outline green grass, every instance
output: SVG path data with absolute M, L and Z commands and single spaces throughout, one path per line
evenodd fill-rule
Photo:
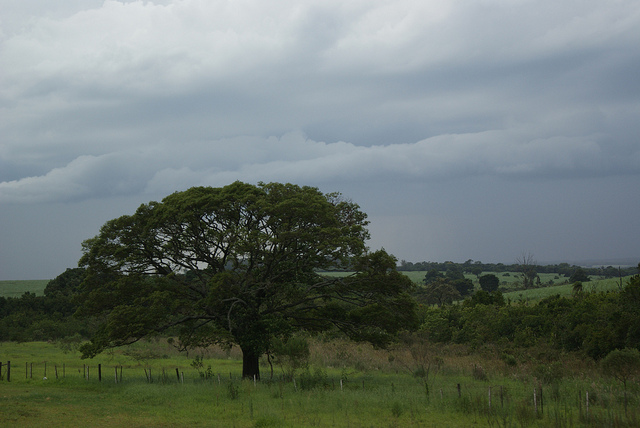
M 503 293 L 504 297 L 515 301 L 522 301 L 520 300 L 535 302 L 554 295 L 567 296 L 572 295 L 573 289 L 573 284 L 560 284 L 562 285 L 551 286 L 526 290 L 515 291 Z M 605 292 L 619 289 L 619 279 L 609 278 L 611 279 L 598 279 L 583 283 L 583 292 Z M 623 283 L 625 285 L 630 277 L 623 277 Z
M 573 285 L 568 283 L 568 278 L 552 273 L 543 273 L 539 274 L 541 285 L 540 287 L 526 290 L 518 290 L 521 280 L 517 272 L 510 272 L 506 273 L 498 272 L 484 272 L 480 275 L 491 274 L 496 275 L 500 280 L 500 289 L 506 299 L 509 299 L 514 302 L 520 301 L 535 302 L 554 295 L 567 296 L 572 295 Z M 599 292 L 619 289 L 620 278 L 602 279 L 598 277 L 592 277 L 591 281 L 583 283 L 583 290 L 587 292 Z M 427 271 L 405 271 L 401 273 L 406 275 L 414 282 L 418 284 L 422 284 Z M 465 274 L 465 277 L 472 280 L 476 289 L 480 289 L 476 275 Z M 331 276 L 344 276 L 349 273 L 338 272 L 327 274 Z M 626 284 L 630 276 L 622 278 L 624 284 Z
M 50 280 L 7 280 L 3 281 L 0 281 L 0 296 L 5 297 L 19 297 L 26 292 L 34 293 L 39 296 L 43 295 L 44 290 L 49 281 Z
M 162 341 L 144 343 L 98 356 L 93 360 L 81 360 L 76 352 L 64 353 L 52 343 L 0 343 L 0 357 L 6 377 L 6 361 L 10 359 L 12 366 L 12 382 L 0 381 L 0 426 L 128 426 L 132 427 L 167 426 L 304 427 L 311 426 L 366 427 L 553 426 L 636 426 L 640 416 L 638 408 L 639 385 L 629 387 L 629 413 L 624 416 L 621 386 L 602 378 L 593 367 L 565 356 L 561 378 L 553 385 L 541 384 L 532 373 L 535 363 L 520 362 L 516 367 L 508 367 L 496 358 L 481 357 L 463 352 L 463 348 L 432 348 L 432 356 L 442 357 L 442 362 L 431 371 L 427 389 L 422 379 L 410 375 L 411 359 L 401 361 L 402 353 L 397 350 L 391 353 L 353 344 L 315 343 L 313 360 L 317 362 L 323 359 L 321 353 L 332 353 L 346 345 L 348 353 L 361 359 L 361 370 L 351 366 L 322 366 L 326 380 L 313 389 L 302 389 L 299 373 L 297 383 L 269 380 L 263 363 L 263 382 L 239 381 L 241 364 L 237 353 L 228 354 L 219 350 L 202 351 L 205 365 L 211 365 L 215 376 L 204 381 L 190 365 L 195 353 L 188 357 L 172 350 Z M 544 407 L 539 407 L 537 417 L 533 403 L 533 389 L 543 389 Z M 475 364 L 483 364 L 486 377 L 482 379 L 473 376 Z M 122 382 L 115 383 L 114 366 L 124 365 Z M 95 368 L 100 361 L 103 368 L 103 382 L 98 381 Z M 24 369 L 34 362 L 34 377 L 27 377 Z M 387 361 L 383 369 L 374 369 L 371 361 Z M 590 393 L 590 412 L 587 421 L 585 393 Z M 83 364 L 91 366 L 89 381 L 83 375 Z M 176 366 L 184 375 L 184 383 L 179 382 L 175 374 Z M 153 382 L 149 383 L 143 371 L 152 370 Z M 67 371 L 63 379 L 59 368 L 64 363 Z M 47 380 L 43 379 L 44 361 L 47 361 Z M 57 380 L 53 371 L 56 365 L 60 372 Z M 493 399 L 489 407 L 489 390 Z M 164 367 L 166 376 L 160 376 Z

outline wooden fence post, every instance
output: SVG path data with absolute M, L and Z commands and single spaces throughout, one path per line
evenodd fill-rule
M 586 408 L 587 422 L 589 419 L 589 393 L 587 390 L 586 395 Z
M 47 376 L 47 364 L 45 360 L 44 365 L 44 378 L 48 377 Z
M 535 386 L 533 392 L 533 396 L 535 412 L 536 418 L 538 415 L 537 399 L 536 394 L 536 389 Z
M 2 363 L 0 360 L 0 381 L 3 380 L 2 371 Z
M 180 378 L 179 369 L 176 367 L 175 371 L 176 370 L 177 381 L 180 382 Z
M 25 362 L 25 379 L 28 379 L 28 362 Z
M 488 393 L 488 405 L 490 409 L 491 407 L 491 386 L 489 386 Z
M 539 391 L 540 408 L 541 414 L 544 414 L 544 407 L 543 390 L 541 385 Z
M 101 381 L 101 364 L 98 364 L 98 377 L 100 383 Z
M 117 385 L 118 381 L 118 369 L 116 365 L 115 370 L 115 382 Z
M 10 372 L 11 366 L 10 361 L 7 361 L 7 382 L 10 382 Z
M 458 397 L 461 398 L 461 385 L 458 383 L 457 385 Z

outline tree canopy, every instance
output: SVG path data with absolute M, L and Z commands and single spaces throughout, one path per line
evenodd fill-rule
M 82 347 L 83 356 L 91 357 L 108 348 L 132 343 L 148 335 L 164 332 L 177 337 L 177 346 L 183 349 L 213 344 L 238 345 L 243 353 L 243 377 L 259 377 L 259 356 L 270 351 L 273 339 L 285 339 L 299 329 L 315 331 L 338 329 L 352 338 L 383 346 L 400 330 L 416 324 L 415 305 L 409 294 L 413 286 L 409 279 L 395 270 L 395 259 L 384 251 L 369 252 L 364 244 L 368 236 L 366 216 L 355 203 L 342 199 L 339 194 L 323 194 L 317 188 L 275 183 L 254 185 L 237 182 L 221 188 L 197 187 L 167 196 L 161 201 L 141 205 L 133 215 L 126 215 L 107 222 L 97 236 L 84 242 L 79 265 L 88 271 L 82 287 L 80 314 L 101 318 L 101 326 L 90 342 Z M 323 270 L 348 267 L 357 272 L 344 278 L 322 275 Z

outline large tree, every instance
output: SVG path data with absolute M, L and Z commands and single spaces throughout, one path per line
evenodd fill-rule
M 339 194 L 323 194 L 316 188 L 276 183 L 253 185 L 237 182 L 221 188 L 198 187 L 173 194 L 158 202 L 141 205 L 136 212 L 107 222 L 97 236 L 83 243 L 83 255 L 79 264 L 87 269 L 79 314 L 101 317 L 101 327 L 88 344 L 82 347 L 83 356 L 91 357 L 105 349 L 132 343 L 148 335 L 165 332 L 178 338 L 177 345 L 183 349 L 214 344 L 238 345 L 243 352 L 243 377 L 259 377 L 259 357 L 269 351 L 274 338 L 285 339 L 299 329 L 315 330 L 338 329 L 353 338 L 384 346 L 397 331 L 416 324 L 415 305 L 409 296 L 413 283 L 395 270 L 395 259 L 382 250 L 370 253 L 364 244 L 368 236 L 366 216 L 356 204 L 342 199 Z M 320 274 L 324 269 L 352 267 L 357 273 L 344 277 L 330 277 Z

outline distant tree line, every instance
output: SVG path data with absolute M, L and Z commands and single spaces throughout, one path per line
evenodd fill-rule
M 44 291 L 44 296 L 37 296 L 33 293 L 26 292 L 21 297 L 0 297 L 0 341 L 53 341 L 76 335 L 83 337 L 88 337 L 92 327 L 86 320 L 80 320 L 72 315 L 77 311 L 78 303 L 76 299 L 78 289 L 85 276 L 85 270 L 81 268 L 69 269 L 48 283 Z
M 488 344 L 495 344 L 505 351 L 505 359 L 516 350 L 544 345 L 560 351 L 579 352 L 596 360 L 603 358 L 615 349 L 633 348 L 640 349 L 640 274 L 633 275 L 619 290 L 604 292 L 584 292 L 581 287 L 574 287 L 574 295 L 568 297 L 552 296 L 534 304 L 507 301 L 497 289 L 496 276 L 492 274 L 480 275 L 481 289 L 474 292 L 472 282 L 461 275 L 461 265 L 449 264 L 447 271 L 429 270 L 424 282 L 433 285 L 438 292 L 429 296 L 424 292 L 428 287 L 416 287 L 412 297 L 419 303 L 419 329 L 434 343 L 466 344 L 473 349 Z M 91 337 L 99 325 L 98 319 L 86 318 L 81 319 L 74 316 L 79 306 L 80 287 L 86 275 L 85 268 L 69 269 L 47 284 L 43 296 L 25 292 L 21 297 L 0 297 L 0 341 L 63 341 L 73 337 L 78 339 Z
M 506 302 L 500 291 L 479 290 L 461 303 L 446 301 L 434 306 L 433 301 L 425 302 L 423 296 L 416 297 L 427 304 L 424 308 L 421 328 L 432 342 L 466 344 L 474 348 L 487 344 L 495 344 L 507 349 L 536 347 L 543 344 L 561 351 L 578 351 L 598 361 L 615 349 L 633 348 L 640 349 L 640 275 L 634 275 L 622 289 L 608 292 L 588 293 L 576 288 L 573 297 L 552 296 L 534 304 Z
M 428 271 L 433 270 L 445 273 L 445 272 L 455 269 L 469 274 L 478 275 L 483 272 L 519 272 L 522 268 L 522 264 L 517 262 L 512 264 L 494 263 L 485 263 L 470 259 L 462 263 L 458 263 L 450 261 L 440 262 L 433 262 L 427 261 L 417 262 L 401 261 L 398 267 L 398 271 Z M 603 267 L 582 267 L 566 263 L 562 263 L 551 265 L 539 265 L 534 263 L 532 266 L 537 273 L 552 273 L 564 276 L 568 278 L 577 270 L 580 269 L 587 275 L 594 276 L 601 276 L 605 278 L 611 278 L 636 274 L 636 267 L 615 267 L 611 266 Z

